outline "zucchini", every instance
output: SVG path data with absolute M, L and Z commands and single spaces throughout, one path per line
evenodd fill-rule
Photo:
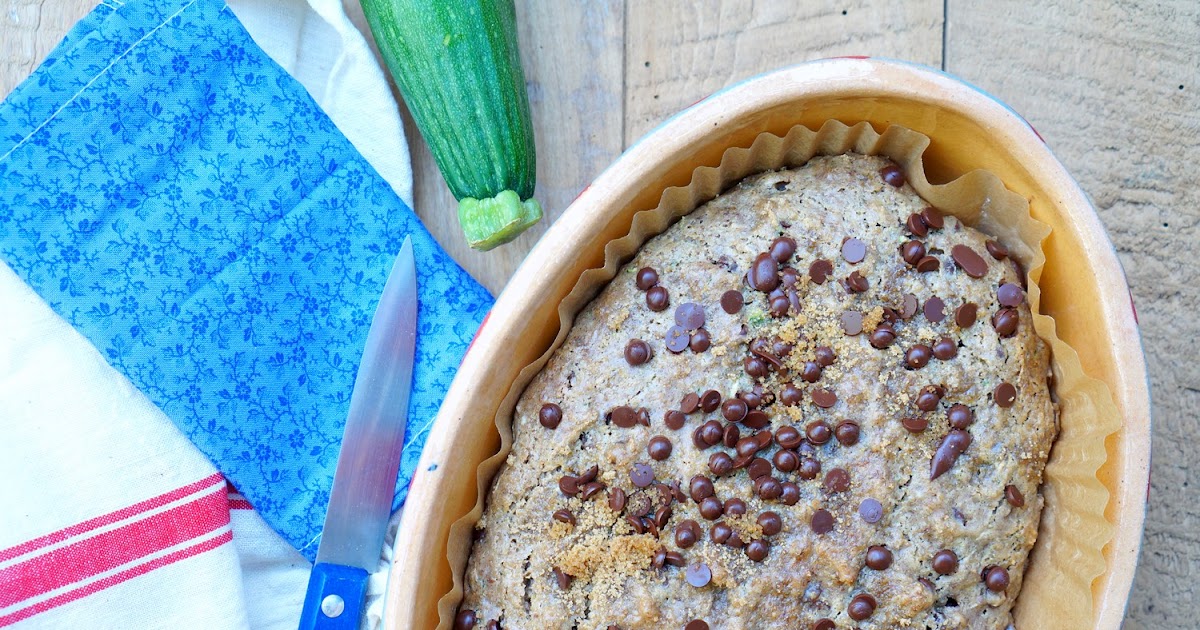
M 541 205 L 532 197 L 535 185 L 535 151 L 529 104 L 518 52 L 514 0 L 362 0 L 362 8 L 383 58 L 454 196 L 459 200 L 458 217 L 469 246 L 484 251 L 510 241 L 542 218 Z

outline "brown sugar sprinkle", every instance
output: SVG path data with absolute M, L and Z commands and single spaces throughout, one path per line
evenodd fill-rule
M 1006 485 L 1004 493 L 1007 502 L 1014 507 L 1023 507 L 1025 504 L 1025 500 L 1023 495 L 1019 489 L 1014 485 Z
M 808 273 L 811 281 L 818 285 L 822 285 L 833 272 L 833 265 L 829 260 L 819 259 L 811 263 L 809 269 Z
M 613 488 L 609 491 L 608 504 L 610 509 L 614 512 L 620 513 L 624 510 L 627 500 L 626 493 L 620 488 Z
M 855 596 L 851 601 L 847 609 L 848 614 L 854 621 L 862 621 L 872 616 L 877 606 L 877 601 L 872 595 L 864 593 Z
M 670 301 L 668 292 L 666 288 L 661 286 L 654 286 L 646 292 L 645 300 L 648 308 L 652 311 L 659 312 L 666 310 L 669 306 Z
M 931 480 L 935 479 L 951 469 L 961 454 L 968 448 L 972 441 L 971 435 L 967 431 L 959 429 L 952 429 L 942 439 L 931 460 Z
M 563 415 L 561 407 L 554 403 L 544 403 L 539 410 L 539 423 L 544 427 L 552 430 L 557 428 L 561 422 Z
M 649 361 L 653 356 L 653 352 L 650 346 L 646 342 L 639 339 L 632 339 L 626 345 L 624 351 L 624 357 L 628 364 L 632 366 L 637 366 L 642 365 Z
M 921 273 L 939 272 L 941 264 L 939 259 L 931 255 L 926 255 L 919 260 L 915 266 L 916 270 Z
M 933 323 L 939 323 L 945 319 L 945 305 L 943 300 L 936 296 L 931 296 L 925 303 L 923 309 L 924 314 L 927 320 Z
M 997 289 L 997 297 L 1000 304 L 1009 307 L 1015 307 L 1020 305 L 1024 300 L 1025 295 L 1023 290 L 1020 285 L 1012 283 L 1004 283 Z
M 960 306 L 955 311 L 955 322 L 958 327 L 964 329 L 969 328 L 975 323 L 977 316 L 977 305 L 973 303 L 967 302 Z
M 465 609 L 458 612 L 455 619 L 454 626 L 455 630 L 470 630 L 477 624 L 477 616 L 475 611 L 469 609 Z
M 646 291 L 657 285 L 659 281 L 659 277 L 656 270 L 650 267 L 643 267 L 636 274 L 635 284 L 639 290 Z
M 720 299 L 720 303 L 723 310 L 728 314 L 732 315 L 740 312 L 744 304 L 744 296 L 739 290 L 730 290 L 723 293 Z
M 833 515 L 828 511 L 824 509 L 818 509 L 812 516 L 810 524 L 812 530 L 817 534 L 826 534 L 833 530 L 835 522 Z
M 915 433 L 923 432 L 928 427 L 928 419 L 921 417 L 906 417 L 901 421 L 904 428 L 910 432 Z
M 969 276 L 976 278 L 980 278 L 987 274 L 988 268 L 988 264 L 980 255 L 967 245 L 957 244 L 951 248 L 951 255 L 956 264 Z
M 904 174 L 900 167 L 894 164 L 890 164 L 880 169 L 880 175 L 886 183 L 896 188 L 902 187 L 906 181 Z
M 987 240 L 985 243 L 985 248 L 992 257 L 997 260 L 1003 260 L 1009 255 L 1009 251 L 1007 247 L 995 240 Z
M 573 526 L 576 525 L 576 520 L 573 514 L 569 510 L 561 509 L 553 513 L 552 518 L 557 521 L 569 524 Z
M 958 565 L 958 559 L 956 554 L 952 551 L 948 549 L 942 549 L 933 556 L 932 563 L 932 567 L 934 571 L 941 575 L 950 575 L 957 571 Z
M 686 416 L 681 412 L 677 410 L 669 410 L 664 415 L 664 423 L 670 430 L 678 430 L 684 427 L 686 423 Z
M 1017 394 L 1016 388 L 1010 383 L 1006 382 L 1002 382 L 994 388 L 993 397 L 994 401 L 999 407 L 1004 408 L 1010 407 L 1014 404 Z

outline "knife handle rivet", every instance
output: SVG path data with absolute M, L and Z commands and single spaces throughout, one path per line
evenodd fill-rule
M 330 618 L 335 618 L 341 615 L 345 608 L 345 602 L 340 595 L 332 594 L 325 597 L 321 603 L 321 610 L 324 615 Z

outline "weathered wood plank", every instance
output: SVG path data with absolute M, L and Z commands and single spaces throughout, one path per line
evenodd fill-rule
M 1200 482 L 1192 446 L 1200 432 L 1200 372 L 1193 340 L 1200 338 L 1200 290 L 1196 282 L 1195 250 L 1200 241 L 1200 189 L 1194 183 L 1195 164 L 1200 163 L 1200 7 L 1192 0 L 1110 2 L 1106 0 L 984 3 L 950 0 L 947 15 L 947 69 L 983 87 L 1022 113 L 1033 124 L 1094 201 L 1124 265 L 1137 302 L 1155 399 L 1152 488 L 1139 569 L 1127 615 L 1127 628 L 1194 628 L 1200 546 Z
M 812 59 L 844 55 L 868 55 L 898 58 L 940 67 L 942 57 L 942 0 L 915 0 L 901 3 L 885 0 L 850 0 L 846 2 L 754 2 L 747 0 L 707 0 L 687 4 L 666 0 L 628 1 L 627 5 L 626 52 L 625 143 L 626 147 L 669 116 L 721 88 L 772 69 Z

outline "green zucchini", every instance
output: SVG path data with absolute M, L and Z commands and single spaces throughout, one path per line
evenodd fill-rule
M 469 246 L 484 251 L 510 241 L 542 218 L 541 205 L 532 197 L 535 185 L 535 152 L 529 104 L 517 44 L 514 0 L 362 0 L 362 7 L 381 54 L 452 193 L 459 201 L 458 216 Z

